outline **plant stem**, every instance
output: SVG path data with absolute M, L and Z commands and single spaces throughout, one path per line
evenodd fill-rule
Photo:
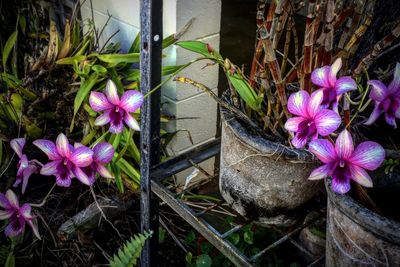
M 37 204 L 30 204 L 30 206 L 35 207 L 42 207 L 46 202 L 48 198 L 56 186 L 56 183 L 54 183 L 54 184 L 47 194 L 41 202 Z

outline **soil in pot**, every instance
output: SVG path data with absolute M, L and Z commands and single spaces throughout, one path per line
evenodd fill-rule
M 326 266 L 400 266 L 400 229 L 398 199 L 400 192 L 400 171 L 397 170 L 387 175 L 374 173 L 375 188 L 368 193 L 383 212 L 383 216 L 368 209 L 349 195 L 338 195 L 331 190 L 331 184 L 330 180 L 326 180 L 326 187 L 328 194 L 327 242 L 326 249 Z

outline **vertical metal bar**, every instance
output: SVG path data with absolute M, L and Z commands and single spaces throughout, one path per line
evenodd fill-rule
M 153 195 L 151 190 L 150 171 L 153 166 L 159 163 L 160 157 L 160 92 L 159 90 L 146 97 L 141 110 L 141 162 L 140 166 L 141 172 L 141 230 L 144 231 L 152 230 L 154 232 L 151 240 L 146 242 L 141 255 L 141 266 L 157 266 L 157 257 L 155 254 L 157 250 L 158 226 L 158 199 Z M 140 89 L 144 95 L 161 82 L 162 30 L 162 0 L 140 0 L 140 17 L 141 23 L 140 27 L 141 45 L 140 65 L 141 77 Z

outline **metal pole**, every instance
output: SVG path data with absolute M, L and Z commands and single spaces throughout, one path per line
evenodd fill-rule
M 150 176 L 151 178 L 151 168 L 160 162 L 160 91 L 158 90 L 146 98 L 141 109 L 141 162 L 140 166 L 141 174 L 141 231 L 153 230 L 153 236 L 150 241 L 147 241 L 142 251 L 141 258 L 141 266 L 157 266 L 157 257 L 155 254 L 157 250 L 158 226 L 158 199 L 152 194 Z M 140 18 L 141 22 L 140 29 L 141 42 L 140 63 L 141 80 L 140 87 L 143 94 L 147 93 L 153 88 L 161 82 L 162 30 L 162 0 L 140 0 Z

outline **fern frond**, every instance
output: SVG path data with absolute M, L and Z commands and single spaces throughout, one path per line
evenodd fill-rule
M 143 247 L 145 242 L 152 234 L 151 230 L 150 232 L 145 232 L 141 234 L 136 235 L 133 237 L 122 246 L 109 262 L 110 267 L 131 267 L 137 265 L 137 260 L 140 256 Z

